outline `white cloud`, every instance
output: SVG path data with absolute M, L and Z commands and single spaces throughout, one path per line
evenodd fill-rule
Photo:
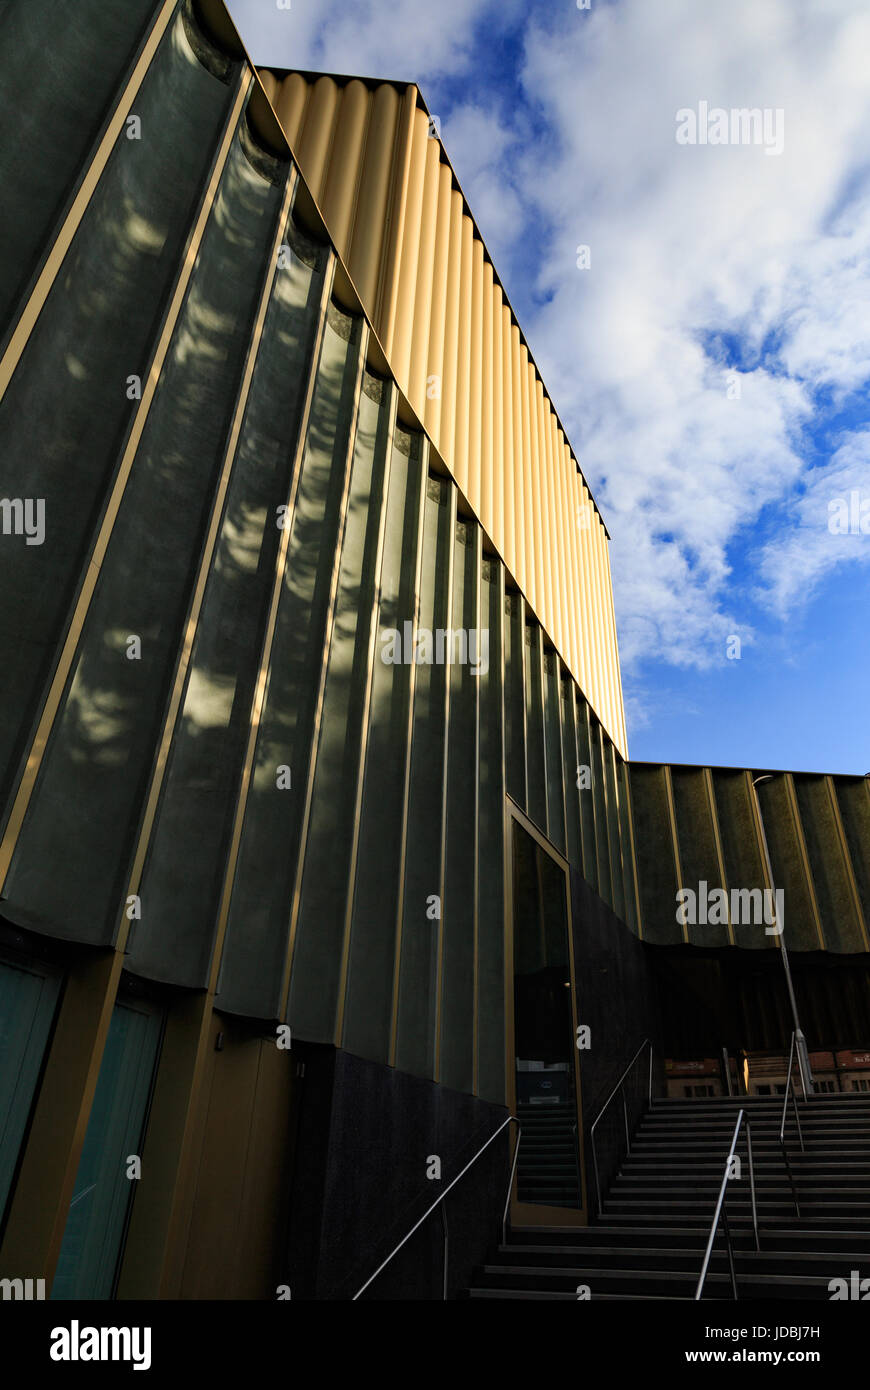
M 513 302 L 521 301 L 520 276 L 534 281 L 536 310 L 522 311 L 523 327 L 609 525 L 623 671 L 646 657 L 699 668 L 724 660 L 725 638 L 735 632 L 752 641 L 746 601 L 729 558 L 746 543 L 764 507 L 779 511 L 786 529 L 764 548 L 753 596 L 781 619 L 844 555 L 863 553 L 812 532 L 813 496 L 862 472 L 864 443 L 833 439 L 827 466 L 807 442 L 819 420 L 818 388 L 838 400 L 870 378 L 870 164 L 868 160 L 870 13 L 865 0 L 739 0 L 715 7 L 695 0 L 594 0 L 590 12 L 565 4 L 491 6 L 484 0 L 443 0 L 437 8 L 409 0 L 369 0 L 351 7 L 332 0 L 294 0 L 291 12 L 272 11 L 270 0 L 229 0 L 257 61 L 415 79 L 435 111 L 439 76 L 467 78 L 469 98 L 443 121 L 443 139 Z M 676 145 L 676 112 L 704 101 L 713 106 L 783 109 L 784 152 L 770 157 L 761 147 Z M 523 26 L 522 89 L 482 87 L 476 81 L 480 22 L 504 29 L 507 17 Z M 741 398 L 729 400 L 725 343 L 741 345 Z M 574 266 L 578 243 L 592 247 L 591 271 Z
M 469 197 L 503 173 L 515 180 L 549 239 L 524 228 L 533 252 L 524 264 L 549 302 L 523 326 L 613 533 L 612 560 L 624 669 L 643 657 L 702 667 L 724 660 L 724 638 L 734 631 L 751 640 L 727 557 L 768 504 L 786 505 L 801 493 L 808 466 L 801 431 L 814 425 L 814 390 L 823 385 L 841 396 L 870 377 L 870 292 L 866 147 L 870 102 L 865 57 L 870 41 L 870 16 L 862 2 L 739 0 L 715 10 L 691 0 L 622 0 L 620 4 L 534 19 L 526 33 L 525 96 L 550 133 L 525 150 L 517 171 L 515 148 L 484 165 L 478 144 L 444 138 L 462 180 L 469 161 Z M 675 143 L 676 111 L 704 100 L 722 106 L 783 109 L 784 153 L 769 157 L 761 147 L 681 147 Z M 762 591 L 780 614 L 801 595 L 801 545 L 776 547 Z M 741 399 L 728 399 L 726 361 L 710 340 L 723 333 L 742 345 Z M 574 266 L 579 242 L 593 249 L 589 272 Z M 773 340 L 779 357 L 758 354 Z
M 782 617 L 809 600 L 821 581 L 836 567 L 846 564 L 870 565 L 870 430 L 853 432 L 841 445 L 826 466 L 810 471 L 802 493 L 793 499 L 788 514 L 788 527 L 765 545 L 759 568 L 759 598 Z
M 493 0 L 439 0 L 438 5 L 420 4 L 418 0 L 360 0 L 292 0 L 290 8 L 279 10 L 274 0 L 228 0 L 228 8 L 253 60 L 263 66 L 308 69 L 415 82 L 466 69 L 472 57 L 472 41 L 477 21 Z

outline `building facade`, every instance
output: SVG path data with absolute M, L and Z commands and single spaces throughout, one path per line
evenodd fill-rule
M 655 1039 L 658 1058 L 704 1058 L 713 1046 L 777 1050 L 789 1041 L 772 940 L 759 923 L 678 924 L 674 898 L 683 884 L 768 889 L 750 772 L 628 763 L 606 531 L 419 92 L 413 85 L 255 70 L 217 0 L 83 0 L 49 17 L 40 3 L 0 2 L 0 167 L 5 203 L 0 259 L 0 482 L 2 813 L 0 847 L 0 1276 L 45 1279 L 53 1298 L 348 1298 L 514 1109 L 554 1105 L 575 1135 L 575 1168 L 548 1191 L 519 1162 L 513 1220 L 588 1221 L 588 1125 L 642 1037 Z M 760 790 L 773 867 L 819 1048 L 862 1049 L 869 1043 L 870 797 L 864 779 L 782 776 Z M 511 1152 L 507 1128 L 455 1196 L 457 1281 L 503 1205 Z M 441 1240 L 425 1225 L 376 1290 L 431 1297 Z

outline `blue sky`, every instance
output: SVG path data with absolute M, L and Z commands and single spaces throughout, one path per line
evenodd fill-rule
M 870 770 L 870 157 L 869 9 L 865 0 L 735 0 L 716 6 L 685 0 L 593 0 L 584 11 L 572 0 L 443 0 L 435 7 L 414 0 L 303 0 L 229 0 L 229 7 L 255 62 L 418 81 L 445 145 L 608 526 L 632 758 L 861 773 Z M 678 144 L 677 111 L 697 111 L 757 107 L 783 132 L 779 153 L 758 144 Z M 856 500 L 858 524 L 837 535 L 829 526 L 838 501 Z M 590 268 L 577 269 L 577 246 L 590 246 Z

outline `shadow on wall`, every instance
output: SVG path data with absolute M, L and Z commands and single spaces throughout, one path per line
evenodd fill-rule
M 509 1114 L 506 1109 L 327 1046 L 305 1045 L 305 1075 L 292 1196 L 286 1278 L 294 1299 L 349 1300 Z M 498 1238 L 509 1173 L 510 1152 L 506 1129 L 446 1198 L 449 1233 L 449 1299 L 469 1286 L 471 1271 Z M 440 1213 L 437 1209 L 362 1297 L 377 1300 L 440 1300 L 443 1295 L 443 1232 Z M 426 1177 L 434 1156 L 441 1159 L 441 1181 Z

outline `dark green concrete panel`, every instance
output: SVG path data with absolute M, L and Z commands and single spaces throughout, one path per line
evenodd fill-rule
M 522 597 L 516 592 L 509 592 L 505 598 L 505 752 L 507 791 L 523 810 L 527 809 L 525 722 L 524 657 L 525 628 Z
M 129 375 L 146 379 L 154 342 L 233 92 L 194 58 L 180 18 L 169 28 L 137 98 L 136 111 L 142 120 L 143 139 L 120 138 L 86 212 L 0 407 L 0 496 L 44 501 L 44 541 L 31 545 L 15 534 L 0 538 L 0 584 L 5 600 L 0 611 L 0 762 L 4 797 L 16 783 L 19 766 L 81 577 L 81 573 L 137 403 L 127 397 Z M 119 710 L 96 711 L 92 734 L 102 743 L 100 728 L 112 727 Z M 214 330 L 216 325 L 194 325 L 191 347 Z
M 445 883 L 442 930 L 443 946 L 441 992 L 442 997 L 439 1081 L 462 1092 L 474 1089 L 473 1041 L 476 908 L 475 882 L 477 825 L 477 781 L 471 772 L 478 764 L 478 702 L 480 678 L 470 660 L 450 664 Z M 470 633 L 478 628 L 478 600 L 481 530 L 473 523 L 458 521 L 454 541 L 454 577 L 452 599 L 452 627 L 455 632 Z
M 270 298 L 212 565 L 208 577 L 181 711 L 171 747 L 164 784 L 140 889 L 143 923 L 134 922 L 128 946 L 127 968 L 140 975 L 194 985 L 205 984 L 250 725 L 251 711 L 280 542 L 279 508 L 287 497 L 322 285 L 322 255 L 297 235 L 290 226 L 282 232 L 282 243 L 299 251 L 283 258 Z
M 664 768 L 657 766 L 630 765 L 630 782 L 635 824 L 638 877 L 643 939 L 656 944 L 669 944 L 683 940 L 682 928 L 677 920 L 677 886 Z
M 340 542 L 356 389 L 360 370 L 361 320 L 348 317 L 331 305 L 323 340 L 294 509 L 285 516 L 289 531 L 287 554 L 268 666 L 268 679 L 243 823 L 219 988 L 235 1010 L 265 1019 L 278 1016 L 304 808 L 304 799 L 314 739 L 316 708 L 328 618 L 334 559 Z M 339 962 L 329 955 L 306 983 L 322 1034 L 329 1032 Z
M 0 129 L 16 132 L 0 146 L 0 185 L 3 189 L 3 214 L 0 220 L 0 338 L 11 314 L 38 268 L 55 225 L 75 191 L 82 167 L 92 158 L 93 147 L 124 83 L 126 71 L 160 0 L 130 0 L 120 5 L 100 0 L 77 0 L 72 4 L 46 4 L 44 0 L 12 0 L 0 10 Z
M 764 876 L 762 855 L 753 815 L 747 779 L 743 771 L 717 770 L 712 772 L 714 793 L 726 878 L 730 892 L 734 890 L 763 890 Z M 740 948 L 757 949 L 775 945 L 777 938 L 766 935 L 763 929 L 749 922 L 735 920 L 733 924 L 735 943 Z
M 318 740 L 311 812 L 306 844 L 294 966 L 302 978 L 321 969 L 320 957 L 340 962 L 356 832 L 357 792 L 361 770 L 361 751 L 372 657 L 379 659 L 373 632 L 383 503 L 387 477 L 391 393 L 387 385 L 367 375 L 360 405 L 346 528 L 342 548 L 336 609 Z M 333 1008 L 337 999 L 338 978 L 329 977 Z
M 527 619 L 525 627 L 525 655 L 526 761 L 528 802 L 527 813 L 543 833 L 547 834 L 547 798 L 543 698 L 543 658 L 542 633 L 539 624 L 534 620 Z
M 562 669 L 560 681 L 560 711 L 562 731 L 562 764 L 565 792 L 566 828 L 566 856 L 571 864 L 582 871 L 583 863 L 583 851 L 580 818 L 580 798 L 582 794 L 578 787 L 575 702 L 572 678 Z
M 773 888 L 783 891 L 785 942 L 790 950 L 818 950 L 820 945 L 814 919 L 811 896 L 796 825 L 787 791 L 786 773 L 757 788 L 773 873 Z M 763 925 L 751 929 L 760 934 L 767 934 Z M 770 936 L 768 940 L 777 943 L 778 937 Z
M 727 887 L 721 880 L 712 815 L 703 768 L 672 767 L 671 772 L 675 818 L 677 829 L 682 880 L 681 887 L 692 889 L 700 899 L 699 883 L 705 881 L 707 895 Z M 722 923 L 688 923 L 689 942 L 699 946 L 723 946 L 729 943 L 727 907 L 722 914 L 714 910 L 714 916 L 725 915 Z
M 589 747 L 591 760 L 592 782 L 591 794 L 594 806 L 597 871 L 597 891 L 609 906 L 613 907 L 613 890 L 611 876 L 611 861 L 609 839 L 607 788 L 602 750 L 602 731 L 599 721 L 589 710 Z
M 442 916 L 436 915 L 432 897 L 443 895 L 443 812 L 446 782 L 447 724 L 447 695 L 450 667 L 422 663 L 416 668 L 415 678 L 405 871 L 403 889 L 396 1064 L 401 1070 L 423 1078 L 434 1076 L 436 1041 L 436 1003 Z M 420 589 L 419 626 L 433 632 L 450 626 L 450 576 L 453 550 L 452 495 L 455 501 L 455 486 L 442 477 L 428 477 L 425 502 Z
M 866 926 L 870 929 L 870 782 L 865 778 L 835 777 L 834 784 L 848 850 Z
M 544 656 L 544 715 L 548 828 L 548 838 L 564 855 L 566 851 L 566 830 L 565 801 L 563 786 L 563 763 L 561 741 L 561 715 L 559 689 L 559 658 L 554 650 L 548 649 Z
M 412 624 L 416 608 L 422 513 L 426 479 L 422 437 L 397 428 L 391 468 L 377 633 L 349 950 L 342 1045 L 350 1051 L 373 1060 L 387 1061 L 390 1047 L 406 784 L 409 749 L 409 723 L 414 651 L 405 640 L 405 623 Z M 319 957 L 307 970 L 294 961 L 291 995 L 291 1019 L 304 1036 L 324 1040 L 332 984 L 330 960 L 321 960 L 321 947 L 311 942 Z
M 631 816 L 628 771 L 626 762 L 616 752 L 615 759 L 620 828 L 623 856 L 623 887 L 625 906 L 625 921 L 632 931 L 637 933 L 638 929 L 637 917 L 634 854 L 632 846 Z
M 607 810 L 607 827 L 611 888 L 611 900 L 610 905 L 620 919 L 625 920 L 624 878 L 623 871 L 623 848 L 621 844 L 619 810 L 617 795 L 613 745 L 602 728 L 600 732 L 605 779 Z
M 135 834 L 147 788 L 226 447 L 226 439 L 245 362 L 268 248 L 274 236 L 281 190 L 254 169 L 246 156 L 244 138 L 236 135 L 96 585 L 59 715 L 56 719 L 6 884 L 5 895 L 24 920 L 49 924 L 53 935 L 88 942 L 109 942 L 119 919 Z M 167 977 L 185 976 L 180 960 L 167 962 Z M 184 912 L 170 899 L 159 903 L 161 911 Z M 149 930 L 144 916 L 139 931 Z
M 504 569 L 496 558 L 485 558 L 482 565 L 481 596 L 481 623 L 489 627 L 489 670 L 480 677 L 480 746 L 478 770 L 479 828 L 478 941 L 478 1095 L 496 1103 L 505 1103 L 504 905 L 504 798 L 505 794 L 503 712 Z
M 794 785 L 822 928 L 825 948 L 832 951 L 852 953 L 864 950 L 864 940 L 849 882 L 846 861 L 826 778 L 794 775 Z
M 576 728 L 578 777 L 581 783 L 579 787 L 583 874 L 588 883 L 597 891 L 599 882 L 595 801 L 595 795 L 592 781 L 593 771 L 589 734 L 590 707 L 578 690 L 576 696 Z

